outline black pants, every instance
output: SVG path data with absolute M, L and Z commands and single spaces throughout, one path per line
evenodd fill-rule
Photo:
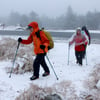
M 45 61 L 45 55 L 47 54 L 38 54 L 35 59 L 33 64 L 33 68 L 34 76 L 39 77 L 40 64 L 43 68 L 45 70 L 43 71 L 50 73 L 49 69 Z
M 84 45 L 85 50 L 83 52 L 83 58 L 85 58 L 86 52 L 87 45 Z
M 78 63 L 82 65 L 82 61 L 83 53 L 85 51 L 82 51 L 78 52 L 80 51 L 75 51 L 75 55 Z

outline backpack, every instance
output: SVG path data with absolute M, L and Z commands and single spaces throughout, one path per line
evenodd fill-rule
M 44 30 L 38 30 L 40 31 L 36 32 L 37 37 L 40 38 L 41 41 L 40 32 L 41 31 L 43 31 L 44 32 L 46 36 L 49 41 L 48 51 L 49 50 L 53 48 L 54 48 L 54 42 L 50 33 Z

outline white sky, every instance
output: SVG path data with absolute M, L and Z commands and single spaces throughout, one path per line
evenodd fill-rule
M 36 13 L 40 15 L 44 15 L 44 14 L 48 16 L 53 17 L 59 16 L 63 14 L 67 11 L 67 7 L 70 5 L 74 11 L 75 12 L 78 14 L 84 14 L 88 11 L 94 11 L 96 9 L 98 11 L 100 11 L 100 0 L 0 0 L 0 16 L 4 16 L 7 15 L 12 11 L 18 11 L 18 12 L 23 14 L 31 12 L 32 10 L 36 12 Z

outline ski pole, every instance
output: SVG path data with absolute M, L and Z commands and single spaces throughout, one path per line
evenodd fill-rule
M 53 71 L 55 75 L 57 80 L 59 79 L 57 76 L 52 64 L 51 63 L 47 55 L 46 56 L 46 57 Z
M 19 41 L 18 43 L 15 55 L 12 65 L 11 71 L 9 77 L 10 79 L 11 77 L 11 76 L 13 69 L 15 62 L 18 50 L 20 43 Z
M 68 43 L 68 63 L 67 63 L 69 66 L 69 61 L 70 51 L 70 47 Z
M 57 76 L 57 75 L 53 67 L 53 66 L 50 61 L 47 55 L 46 56 L 46 57 L 53 71 L 55 75 L 57 80 L 59 79 Z M 45 50 L 43 48 L 43 50 L 45 54 Z

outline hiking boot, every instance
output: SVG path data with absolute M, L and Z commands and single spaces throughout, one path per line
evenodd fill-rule
M 30 77 L 30 80 L 35 80 L 39 78 L 40 77 L 35 76 L 31 76 L 33 77 Z
M 79 63 L 79 66 L 81 66 L 83 65 Z
M 44 77 L 49 75 L 51 73 L 47 72 L 45 72 L 41 75 Z

